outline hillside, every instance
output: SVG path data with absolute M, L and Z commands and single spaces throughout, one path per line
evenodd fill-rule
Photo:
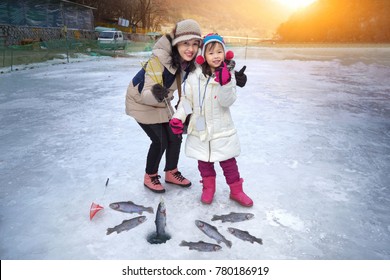
M 289 18 L 291 11 L 282 6 L 273 0 L 248 0 L 244 1 L 228 0 L 215 0 L 210 4 L 193 0 L 182 1 L 174 0 L 167 1 L 167 17 L 165 23 L 166 27 L 172 28 L 173 23 L 179 19 L 192 18 L 198 21 L 203 29 L 204 33 L 213 32 L 218 32 L 224 35 L 237 36 L 250 36 L 266 38 L 272 37 L 280 24 Z

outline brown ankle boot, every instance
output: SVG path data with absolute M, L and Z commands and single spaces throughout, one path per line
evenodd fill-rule
M 164 193 L 165 191 L 159 180 L 160 176 L 156 173 L 157 174 L 149 174 L 145 173 L 144 178 L 144 186 L 146 187 L 152 191 L 158 193 Z
M 191 182 L 182 175 L 181 172 L 179 172 L 177 168 L 176 169 L 167 171 L 165 173 L 165 182 L 168 183 L 177 185 L 181 187 L 187 187 L 191 186 Z

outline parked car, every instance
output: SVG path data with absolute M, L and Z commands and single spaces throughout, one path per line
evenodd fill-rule
M 111 49 L 124 49 L 126 48 L 127 40 L 124 39 L 123 34 L 121 31 L 113 30 L 109 31 L 103 31 L 99 33 L 98 42 L 98 44 L 100 48 Z

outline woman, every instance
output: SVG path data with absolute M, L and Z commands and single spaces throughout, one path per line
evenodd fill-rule
M 195 70 L 195 58 L 202 40 L 200 27 L 198 23 L 190 18 L 177 23 L 175 27 L 171 33 L 163 36 L 157 41 L 152 51 L 152 56 L 140 71 L 137 73 L 128 87 L 126 97 L 126 113 L 134 118 L 150 139 L 151 143 L 147 156 L 144 180 L 144 186 L 154 192 L 161 193 L 166 192 L 159 179 L 159 165 L 164 153 L 166 158 L 165 167 L 165 182 L 183 187 L 187 187 L 191 186 L 191 182 L 182 175 L 178 170 L 178 163 L 180 150 L 182 139 L 173 133 L 169 126 L 169 121 L 172 117 L 174 111 L 170 103 L 173 98 L 173 93 L 189 73 Z

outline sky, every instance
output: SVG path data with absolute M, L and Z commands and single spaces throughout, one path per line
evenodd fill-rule
M 306 7 L 307 6 L 317 1 L 315 0 L 273 0 L 280 3 L 290 9 L 295 10 Z
M 169 185 L 164 195 L 152 193 L 143 186 L 146 153 L 150 143 L 143 131 L 124 111 L 124 98 L 127 85 L 150 53 L 136 53 L 127 58 L 85 57 L 63 63 L 58 61 L 18 67 L 18 72 L 3 68 L 0 78 L 0 179 L 0 259 L 5 260 L 209 260 L 390 260 L 390 180 L 388 174 L 390 163 L 390 48 L 377 47 L 294 48 L 235 48 L 237 68 L 247 65 L 248 84 L 238 91 L 238 98 L 231 110 L 241 143 L 242 153 L 237 159 L 246 192 L 254 201 L 253 208 L 244 208 L 229 199 L 229 189 L 217 164 L 217 189 L 214 201 L 210 206 L 200 203 L 201 185 L 196 161 L 185 156 L 184 143 L 178 168 L 193 184 L 188 190 Z M 144 223 L 128 231 L 106 235 L 107 229 L 139 215 L 118 212 L 109 208 L 109 203 L 130 200 L 138 204 L 156 209 L 162 198 L 167 208 L 167 231 L 173 237 L 164 244 L 152 245 L 147 242 L 146 237 L 155 231 L 155 214 L 143 213 L 147 218 Z M 216 242 L 196 228 L 194 220 L 202 220 L 216 227 L 233 244 L 230 249 L 222 243 L 222 250 L 215 252 L 198 252 L 178 245 L 183 241 Z M 248 212 L 254 214 L 254 219 L 233 224 L 210 220 L 213 216 L 232 212 Z M 235 227 L 263 239 L 263 245 L 240 240 L 228 232 L 228 227 Z M 92 201 L 105 208 L 90 221 L 89 212 Z

